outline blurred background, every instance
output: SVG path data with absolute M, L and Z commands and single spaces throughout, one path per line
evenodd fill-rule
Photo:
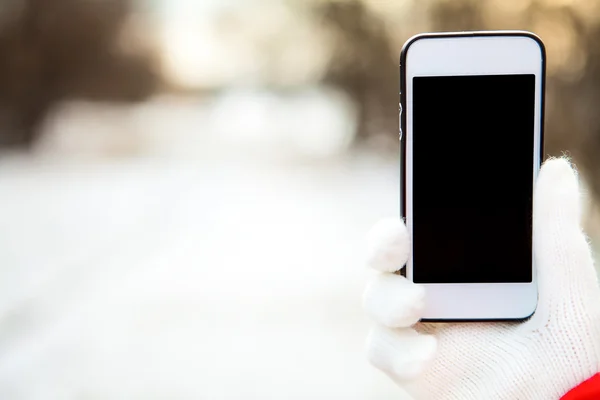
M 600 225 L 595 206 L 600 198 L 600 2 L 589 0 L 337 0 L 3 0 L 0 6 L 0 258 L 0 399 L 399 399 L 400 390 L 366 363 L 362 347 L 369 325 L 361 310 L 361 290 L 368 274 L 362 264 L 362 236 L 377 219 L 398 214 L 398 57 L 403 42 L 414 34 L 425 31 L 524 29 L 540 34 L 548 49 L 546 155 L 571 155 L 584 178 L 587 196 L 584 226 L 593 243 L 600 243 Z M 498 140 L 510 158 L 510 145 Z

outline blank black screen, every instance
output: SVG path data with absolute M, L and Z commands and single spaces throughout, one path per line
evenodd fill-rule
M 417 77 L 413 78 L 413 279 L 417 283 L 467 283 L 532 282 L 532 211 L 535 86 L 535 75 L 492 75 L 482 76 Z

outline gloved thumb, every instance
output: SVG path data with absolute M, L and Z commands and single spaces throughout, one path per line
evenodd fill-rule
M 539 294 L 538 310 L 544 306 L 554 309 L 562 304 L 567 304 L 573 296 L 585 295 L 585 291 L 598 290 L 596 274 L 588 243 L 580 227 L 581 203 L 577 173 L 565 158 L 546 160 L 540 171 L 535 188 L 533 205 L 534 265 L 536 266 Z

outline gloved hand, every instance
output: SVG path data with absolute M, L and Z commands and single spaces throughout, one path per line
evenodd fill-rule
M 375 226 L 368 237 L 369 251 L 368 264 L 381 272 L 367 286 L 364 296 L 364 308 L 376 323 L 368 337 L 368 358 L 373 365 L 383 371 L 417 399 L 435 400 L 440 399 L 478 400 L 511 399 L 526 400 L 533 399 L 548 400 L 559 399 L 571 389 L 600 371 L 600 291 L 588 244 L 578 224 L 581 210 L 577 176 L 565 159 L 554 159 L 546 162 L 539 173 L 534 196 L 534 256 L 536 260 L 539 291 L 538 307 L 533 317 L 525 322 L 485 323 L 452 323 L 444 324 L 418 323 L 424 302 L 424 289 L 401 276 L 392 273 L 405 265 L 410 251 L 410 239 L 404 224 L 398 219 L 383 221 Z M 430 251 L 437 251 L 433 243 Z

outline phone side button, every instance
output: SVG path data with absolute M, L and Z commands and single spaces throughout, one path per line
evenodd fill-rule
M 398 121 L 399 131 L 399 138 L 400 142 L 402 140 L 402 136 L 403 134 L 401 126 L 402 126 L 402 118 L 401 120 L 402 114 L 402 105 L 403 104 L 399 103 L 399 117 Z

